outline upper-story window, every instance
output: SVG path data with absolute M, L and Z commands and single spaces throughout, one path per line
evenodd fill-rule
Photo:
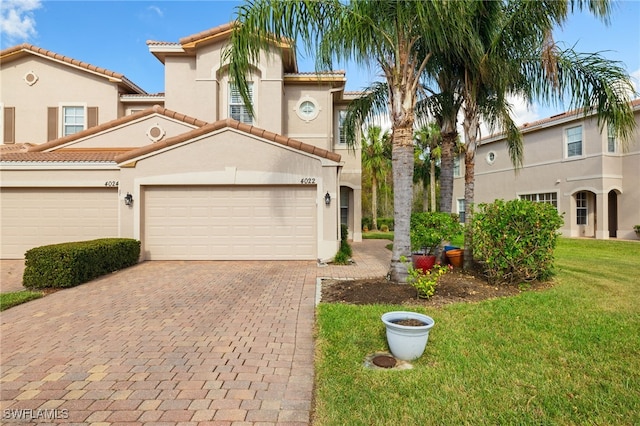
M 578 157 L 583 155 L 582 130 L 582 125 L 573 127 L 565 129 L 566 137 L 566 155 L 568 158 L 573 157 Z
M 66 136 L 77 133 L 85 129 L 85 125 L 86 121 L 85 116 L 85 108 L 82 106 L 62 106 L 62 136 Z
M 616 151 L 616 144 L 615 131 L 612 125 L 608 123 L 607 130 L 607 152 L 610 153 L 615 153 Z
M 246 107 L 238 89 L 233 83 L 230 83 L 229 88 L 229 117 L 242 123 L 253 124 L 253 118 L 249 112 L 248 108 Z M 253 82 L 248 82 L 249 97 L 254 105 L 253 88 Z
M 345 110 L 341 110 L 337 113 L 339 114 L 338 119 L 338 143 L 341 145 L 347 145 L 346 134 L 344 130 L 344 121 L 346 117 L 347 112 Z
M 453 173 L 454 177 L 461 177 L 461 161 L 460 156 L 456 155 L 453 158 Z

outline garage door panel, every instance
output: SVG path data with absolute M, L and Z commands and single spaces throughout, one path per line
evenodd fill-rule
M 148 258 L 161 260 L 182 259 L 218 260 L 229 259 L 316 259 L 315 187 L 238 187 L 194 186 L 190 187 L 148 187 L 144 189 L 145 199 L 144 249 Z M 180 204 L 180 209 L 169 209 L 170 205 Z
M 28 249 L 39 246 L 71 241 L 78 241 L 106 237 L 116 237 L 118 233 L 118 201 L 117 188 L 3 188 L 0 195 L 1 203 L 2 232 L 0 249 L 2 258 L 22 258 Z

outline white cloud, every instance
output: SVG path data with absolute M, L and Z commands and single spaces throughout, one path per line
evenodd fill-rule
M 164 13 L 159 7 L 155 6 L 152 5 L 147 8 L 147 10 L 154 12 L 160 17 L 164 17 Z
M 2 6 L 0 9 L 0 34 L 13 42 L 18 41 L 24 41 L 37 35 L 36 26 L 36 22 L 34 18 L 33 11 L 43 6 L 40 0 L 2 0 Z

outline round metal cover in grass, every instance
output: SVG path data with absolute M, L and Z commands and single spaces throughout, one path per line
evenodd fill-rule
M 373 358 L 372 361 L 376 366 L 383 368 L 392 368 L 396 366 L 396 360 L 394 357 L 386 355 L 378 355 Z

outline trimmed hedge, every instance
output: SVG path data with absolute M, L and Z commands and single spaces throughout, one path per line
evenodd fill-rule
M 472 224 L 473 234 L 472 244 L 474 257 L 483 266 L 484 272 L 491 284 L 515 284 L 535 280 L 545 280 L 551 278 L 553 271 L 554 251 L 559 234 L 558 230 L 563 225 L 563 218 L 552 205 L 516 199 L 508 201 L 498 200 L 490 204 L 480 204 L 478 212 L 474 213 Z
M 87 241 L 63 243 L 38 247 L 28 250 L 25 255 L 25 268 L 23 276 L 23 284 L 25 288 L 31 289 L 54 288 L 64 288 L 76 286 L 112 272 L 134 265 L 138 262 L 140 254 L 140 241 L 134 239 L 120 238 L 106 238 Z

